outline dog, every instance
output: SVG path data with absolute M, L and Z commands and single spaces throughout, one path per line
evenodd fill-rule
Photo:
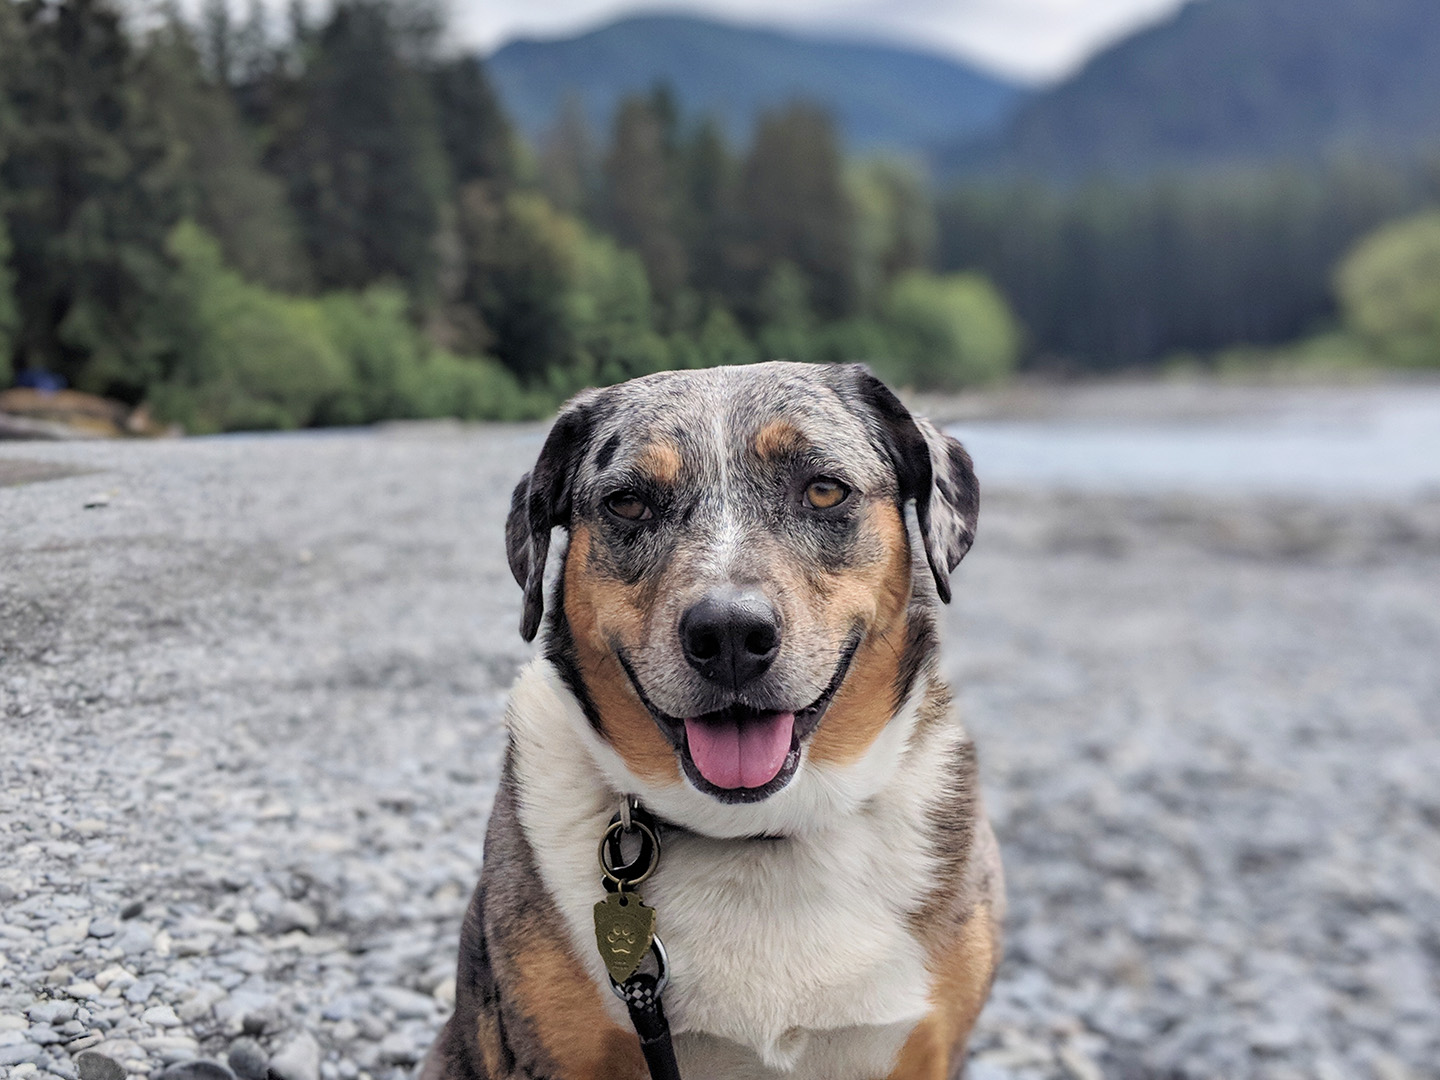
M 533 468 L 516 487 L 506 527 L 509 564 L 523 591 L 522 635 L 530 641 L 543 626 L 541 654 L 520 672 L 508 703 L 509 748 L 487 830 L 482 874 L 462 926 L 454 1013 L 426 1058 L 422 1080 L 647 1080 L 646 1058 L 597 945 L 596 905 L 606 897 L 596 852 L 621 805 L 653 814 L 665 850 L 643 888 L 665 949 L 669 977 L 663 1000 L 684 1080 L 945 1080 L 963 1072 L 968 1037 L 987 995 L 1001 951 L 1004 892 L 998 849 L 978 795 L 975 751 L 938 673 L 938 604 L 950 601 L 950 576 L 975 539 L 979 489 L 967 451 L 904 406 L 866 367 L 774 363 L 655 374 L 577 396 L 558 415 Z M 564 551 L 551 553 L 553 528 L 566 530 Z

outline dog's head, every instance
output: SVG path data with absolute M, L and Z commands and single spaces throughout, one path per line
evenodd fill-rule
M 934 599 L 950 600 L 949 575 L 973 543 L 979 492 L 969 458 L 959 443 L 914 416 L 865 368 L 774 363 L 657 375 L 580 395 L 561 412 L 531 473 L 516 488 L 506 530 L 510 565 L 524 592 L 523 636 L 530 640 L 541 626 L 551 529 L 564 526 L 570 537 L 547 626 L 546 651 L 583 705 L 597 746 L 618 788 L 643 794 L 660 813 L 685 820 L 725 813 L 719 805 L 793 802 L 797 775 L 842 771 L 864 760 L 932 658 Z M 905 507 L 913 501 L 920 551 L 913 552 Z

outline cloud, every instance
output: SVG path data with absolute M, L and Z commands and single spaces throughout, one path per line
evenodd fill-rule
M 676 9 L 768 24 L 852 34 L 876 35 L 956 55 L 1009 74 L 1032 80 L 1051 80 L 1069 73 L 1098 49 L 1136 28 L 1173 12 L 1183 0 L 697 0 L 671 6 Z M 547 0 L 542 5 L 529 0 L 452 0 L 455 29 L 466 43 L 488 51 L 515 36 L 558 36 L 586 29 L 638 8 L 632 0 Z

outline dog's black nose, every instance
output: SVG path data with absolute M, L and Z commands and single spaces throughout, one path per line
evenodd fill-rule
M 779 651 L 781 632 L 776 612 L 763 595 L 755 591 L 727 590 L 712 592 L 685 612 L 680 621 L 680 634 L 683 651 L 688 661 L 702 676 L 733 691 L 738 690 L 765 672 Z

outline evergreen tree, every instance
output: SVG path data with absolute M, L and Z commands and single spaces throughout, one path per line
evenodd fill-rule
M 859 164 L 846 171 L 847 189 L 855 213 L 856 283 L 861 307 L 872 312 L 888 288 L 904 272 L 926 268 L 933 257 L 936 238 L 936 222 L 933 201 L 920 176 L 905 166 L 890 160 L 875 160 Z
M 422 299 L 433 294 L 437 269 L 436 240 L 449 179 L 434 105 L 424 77 L 403 55 L 404 28 L 392 24 L 392 11 L 378 0 L 341 0 L 311 46 L 308 66 L 295 85 L 295 111 L 281 110 L 274 161 L 287 182 L 317 282 L 325 288 L 360 287 L 376 281 L 396 280 Z
M 15 130 L 15 116 L 11 101 L 11 82 L 25 60 L 25 47 L 17 14 L 11 0 L 0 0 L 0 177 L 4 176 L 4 165 Z M 12 373 L 12 354 L 19 328 L 20 314 L 14 293 L 14 281 L 10 263 L 12 250 L 6 218 L 7 202 L 5 189 L 0 185 L 0 389 L 9 384 Z
M 841 153 L 832 123 L 824 111 L 812 105 L 798 104 L 762 117 L 741 178 L 740 201 L 751 273 L 763 278 L 766 269 L 786 260 L 794 265 L 806 279 L 812 307 L 823 318 L 842 318 L 855 307 L 853 214 L 843 182 Z
M 304 255 L 294 235 L 295 226 L 280 182 L 260 168 L 258 153 L 235 108 L 227 89 L 205 80 L 198 48 L 189 29 L 175 18 L 149 36 L 135 75 L 141 96 L 172 151 L 170 158 L 183 215 L 198 222 L 219 242 L 227 264 L 252 281 L 281 289 L 303 288 L 308 279 Z M 211 19 L 212 26 L 221 24 L 217 15 Z
M 693 286 L 702 293 L 720 296 L 732 296 L 738 287 L 732 270 L 729 243 L 736 230 L 737 203 L 737 169 L 721 128 L 712 118 L 706 118 L 697 126 L 681 152 L 681 189 L 682 195 L 681 232 L 685 245 Z
M 137 99 L 130 48 L 119 12 L 105 0 L 26 0 L 18 8 L 24 36 L 23 63 L 5 69 L 16 120 L 0 183 L 11 191 L 8 215 L 18 302 L 23 313 L 18 352 L 23 366 L 51 368 L 82 387 L 136 399 L 155 375 L 153 344 L 144 339 L 144 317 L 167 273 L 162 244 L 177 212 L 164 168 L 169 150 Z
M 586 123 L 583 105 L 579 98 L 572 95 L 565 100 L 555 124 L 542 140 L 540 148 L 540 186 L 547 198 L 561 211 L 593 221 L 597 215 L 600 181 L 598 173 L 597 154 Z
M 1376 225 L 1440 199 L 1440 177 L 1344 160 L 1317 171 L 1276 170 L 1126 183 L 1099 180 L 1072 191 L 1019 182 L 959 188 L 940 200 L 940 266 L 946 269 L 980 269 L 1004 291 L 1025 326 L 1039 363 L 1098 368 L 1159 361 L 1177 351 L 1207 352 L 1240 344 L 1265 345 L 1292 340 L 1334 314 L 1330 272 L 1347 248 Z
M 8 230 L 4 217 L 0 214 L 0 389 L 8 384 L 13 374 L 12 353 L 20 322 L 20 315 L 13 288 L 14 283 L 10 265 L 11 247 Z
M 605 165 L 607 216 L 611 232 L 622 245 L 639 252 L 656 297 L 663 303 L 673 300 L 685 284 L 688 274 L 687 262 L 677 229 L 678 207 L 669 145 L 673 136 L 674 112 L 665 110 L 666 98 L 662 95 L 650 99 L 634 98 L 623 101 L 617 112 L 612 143 Z
M 568 318 L 569 291 L 579 248 L 580 223 L 559 214 L 538 194 L 522 191 L 503 196 L 484 183 L 466 185 L 460 196 L 459 217 L 466 272 L 458 300 L 475 318 L 467 345 L 492 354 L 528 384 L 543 383 L 548 371 L 563 368 L 574 353 Z
M 517 168 L 514 134 L 479 59 L 466 56 L 443 63 L 431 73 L 430 80 L 438 121 L 440 135 L 449 163 L 452 178 L 459 185 L 477 180 L 489 181 L 503 188 L 514 182 Z

